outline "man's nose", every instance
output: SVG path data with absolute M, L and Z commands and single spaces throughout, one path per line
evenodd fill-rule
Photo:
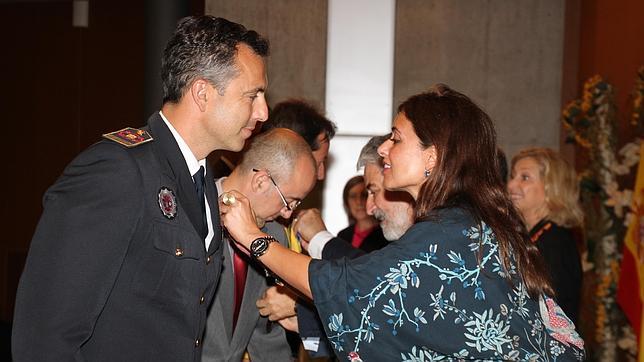
M 293 210 L 288 209 L 287 207 L 283 207 L 280 212 L 281 216 L 285 219 L 288 219 L 292 216 Z
M 267 120 L 268 116 L 268 107 L 264 95 L 262 94 L 263 95 L 258 95 L 258 97 L 256 101 L 257 103 L 254 108 L 253 111 L 253 118 L 257 120 L 259 122 L 263 122 Z

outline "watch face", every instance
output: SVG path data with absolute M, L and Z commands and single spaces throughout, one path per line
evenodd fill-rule
M 264 238 L 260 238 L 255 240 L 254 240 L 251 246 L 251 248 L 254 252 L 259 251 L 264 248 L 265 248 L 267 243 L 265 239 Z
M 262 255 L 267 251 L 269 244 L 276 240 L 272 237 L 261 237 L 256 239 L 251 243 L 250 248 L 251 253 L 253 257 L 257 258 Z

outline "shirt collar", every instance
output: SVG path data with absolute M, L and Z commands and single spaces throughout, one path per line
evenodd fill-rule
M 172 134 L 176 141 L 185 160 L 189 170 L 190 175 L 194 175 L 199 169 L 202 165 L 206 170 L 206 159 L 197 160 L 187 144 L 178 132 L 168 120 L 160 110 L 159 114 Z M 205 170 L 204 175 L 205 177 Z

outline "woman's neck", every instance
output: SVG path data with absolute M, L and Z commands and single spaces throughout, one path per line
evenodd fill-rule
M 543 210 L 535 210 L 535 211 L 523 213 L 523 217 L 525 222 L 526 228 L 529 231 L 538 223 L 547 216 L 547 212 Z

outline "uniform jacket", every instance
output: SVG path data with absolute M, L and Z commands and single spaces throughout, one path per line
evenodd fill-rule
M 253 362 L 269 361 L 273 362 L 290 361 L 291 352 L 283 328 L 277 323 L 270 322 L 266 317 L 261 317 L 255 302 L 262 297 L 268 286 L 265 270 L 258 262 L 249 261 L 243 297 L 236 326 L 233 332 L 234 284 L 234 276 L 232 262 L 232 252 L 228 246 L 223 245 L 223 267 L 221 279 L 211 308 L 209 312 L 205 337 L 202 361 L 212 362 L 231 361 L 240 361 L 247 349 Z M 264 230 L 284 244 L 285 238 L 283 227 L 276 222 L 269 222 Z M 228 242 L 228 238 L 224 238 L 224 242 Z
M 209 203 L 215 235 L 207 252 L 204 243 L 206 230 L 192 179 L 178 146 L 158 113 L 149 118 L 148 129 L 153 141 L 129 149 L 107 139 L 90 147 L 74 159 L 44 197 L 44 210 L 35 232 L 17 294 L 12 343 L 14 361 L 199 361 L 207 309 L 218 282 L 222 259 L 221 234 L 216 191 L 213 184 L 206 183 L 205 192 Z M 165 217 L 159 204 L 159 194 L 162 187 L 172 190 L 176 203 L 176 215 L 171 218 Z

